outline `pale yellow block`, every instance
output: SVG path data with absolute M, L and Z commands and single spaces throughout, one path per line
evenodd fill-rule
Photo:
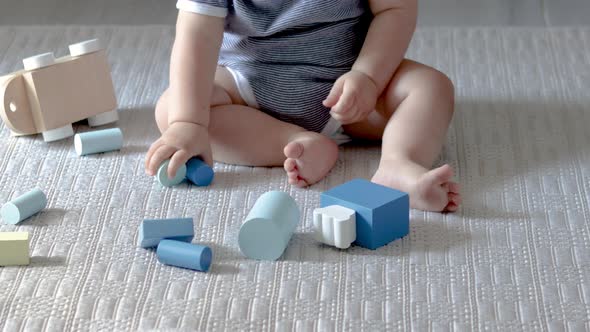
M 25 232 L 0 232 L 0 266 L 27 265 L 30 263 L 29 250 L 29 233 Z

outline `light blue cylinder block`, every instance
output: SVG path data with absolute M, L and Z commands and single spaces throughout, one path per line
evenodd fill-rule
M 181 165 L 178 169 L 174 178 L 170 178 L 168 175 L 168 167 L 171 160 L 165 160 L 159 168 L 156 175 L 158 181 L 162 186 L 167 187 L 172 187 L 177 185 L 181 183 L 185 179 L 187 171 L 187 168 L 185 164 Z
M 39 212 L 47 206 L 47 199 L 44 193 L 40 189 L 36 188 L 22 195 L 3 205 L 0 211 L 1 216 L 5 223 L 12 224 L 16 224 L 26 219 Z
M 81 156 L 86 155 L 111 151 L 122 149 L 123 143 L 123 132 L 118 128 L 111 128 L 113 129 L 108 129 L 76 134 L 74 138 L 74 143 L 77 154 Z
M 161 240 L 157 249 L 157 255 L 160 262 L 164 264 L 169 265 L 205 272 L 208 271 L 212 261 L 212 252 L 210 248 L 206 246 L 171 240 Z
M 206 186 L 210 185 L 214 178 L 214 172 L 212 168 L 199 158 L 192 158 L 186 163 L 187 171 L 186 178 L 192 183 L 198 186 Z
M 252 259 L 265 260 L 277 260 L 283 253 L 287 246 L 300 219 L 300 211 L 294 199 L 288 193 L 276 191 L 272 191 L 264 194 L 258 199 L 240 229 L 238 239 L 240 249 L 244 255 Z

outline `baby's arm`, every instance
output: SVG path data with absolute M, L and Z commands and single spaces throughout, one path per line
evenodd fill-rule
M 403 59 L 410 42 L 416 26 L 417 14 L 417 0 L 369 0 L 370 6 L 375 16 L 372 22 L 362 50 L 358 58 L 353 67 L 353 69 L 367 74 L 374 82 L 377 86 L 379 94 L 382 93 L 390 81 L 395 71 Z
M 223 36 L 224 18 L 202 15 L 183 11 L 179 11 L 175 40 L 172 52 L 170 68 L 170 95 L 171 101 L 168 124 L 171 125 L 176 122 L 189 122 L 208 127 L 209 123 L 209 113 L 210 101 L 220 48 Z
M 360 54 L 353 66 L 352 71 L 339 79 L 324 103 L 325 107 L 331 107 L 333 116 L 345 124 L 359 121 L 374 109 L 377 99 L 384 91 L 404 57 L 416 26 L 417 16 L 417 0 L 369 0 L 370 8 L 374 15 L 366 38 Z
M 176 28 L 176 35 L 171 58 L 168 115 L 168 128 L 157 141 L 152 144 L 146 157 L 146 167 L 148 174 L 154 175 L 157 168 L 165 159 L 172 158 L 168 171 L 171 176 L 175 174 L 177 169 L 191 157 L 199 155 L 208 163 L 212 164 L 211 151 L 208 134 L 210 111 L 210 101 L 219 52 L 223 36 L 224 18 L 209 16 L 180 11 L 178 17 Z

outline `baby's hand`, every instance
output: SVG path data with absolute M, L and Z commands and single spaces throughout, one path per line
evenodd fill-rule
M 371 78 L 366 74 L 359 71 L 352 70 L 339 78 L 335 83 L 329 95 L 323 103 L 325 107 L 331 108 L 331 114 L 333 118 L 339 121 L 343 124 L 351 124 L 365 119 L 375 108 L 378 97 L 378 88 Z
M 184 164 L 191 158 L 195 156 L 199 156 L 203 158 L 204 162 L 212 166 L 212 154 L 210 145 L 208 129 L 204 126 L 188 122 L 175 122 L 166 130 L 158 140 L 153 143 L 148 151 L 145 162 L 146 173 L 151 176 L 155 175 L 159 166 L 167 159 L 171 159 L 168 169 L 168 177 L 174 177 L 179 167 Z

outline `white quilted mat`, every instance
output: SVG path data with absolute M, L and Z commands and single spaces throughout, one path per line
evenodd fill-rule
M 373 252 L 358 247 L 345 251 L 319 245 L 309 234 L 313 209 L 318 206 L 320 192 L 355 177 L 369 178 L 378 164 L 379 148 L 367 146 L 344 147 L 337 166 L 326 180 L 307 190 L 290 188 L 281 169 L 239 167 L 217 164 L 215 185 L 205 189 L 185 186 L 165 190 L 144 174 L 143 157 L 150 143 L 158 137 L 152 114 L 154 103 L 167 84 L 167 63 L 173 35 L 172 27 L 0 27 L 0 74 L 17 70 L 23 57 L 47 51 L 65 54 L 69 43 L 96 36 L 107 42 L 121 110 L 120 126 L 127 137 L 123 151 L 80 158 L 75 153 L 72 140 L 46 145 L 40 137 L 12 138 L 5 127 L 0 127 L 0 203 L 38 185 L 48 194 L 49 206 L 43 213 L 17 226 L 0 225 L 0 231 L 30 231 L 33 260 L 31 266 L 0 268 L 0 331 L 119 330 L 269 330 L 332 331 L 423 330 L 582 331 L 590 329 L 590 28 L 568 29 L 424 29 L 417 32 L 409 56 L 432 65 L 449 74 L 457 85 L 457 111 L 442 158 L 455 167 L 466 198 L 462 209 L 453 215 L 412 211 L 410 236 Z M 276 262 L 258 262 L 244 258 L 237 248 L 238 227 L 259 195 L 269 190 L 283 190 L 292 194 L 302 208 L 304 217 L 283 258 Z M 159 265 L 154 253 L 135 247 L 137 225 L 143 218 L 195 217 L 196 241 L 213 247 L 215 263 L 208 274 Z M 76 131 L 88 131 L 86 125 L 78 125 Z

